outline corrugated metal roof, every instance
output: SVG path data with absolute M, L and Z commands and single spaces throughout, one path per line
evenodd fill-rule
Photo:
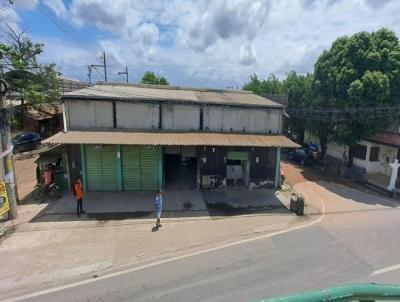
M 82 98 L 105 99 L 110 99 L 152 101 L 168 101 L 198 103 L 223 104 L 249 106 L 282 107 L 282 105 L 247 91 L 218 90 L 208 89 L 188 88 L 173 86 L 151 85 L 125 84 L 118 83 L 118 84 L 109 83 L 107 84 L 100 84 L 71 92 L 63 95 L 64 98 Z
M 45 140 L 44 143 L 55 144 L 110 144 L 133 145 L 152 145 L 175 146 L 230 146 L 275 147 L 282 147 L 295 148 L 300 146 L 284 136 L 278 135 L 235 134 L 194 132 L 186 133 L 173 133 L 165 132 L 161 133 L 155 132 L 137 132 L 87 131 L 69 131 L 65 133 L 61 132 Z
M 378 132 L 380 133 L 376 133 L 373 137 L 368 139 L 369 141 L 379 143 L 386 145 L 397 147 L 400 147 L 400 133 L 382 132 Z

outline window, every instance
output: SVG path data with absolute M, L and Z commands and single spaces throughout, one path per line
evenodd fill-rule
M 370 152 L 369 162 L 370 161 L 379 161 L 379 147 L 371 147 Z
M 356 144 L 353 149 L 353 156 L 362 160 L 366 160 L 367 146 Z

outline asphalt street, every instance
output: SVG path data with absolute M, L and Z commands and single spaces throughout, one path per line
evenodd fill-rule
M 398 208 L 377 206 L 364 211 L 351 211 L 326 215 L 321 223 L 307 228 L 214 251 L 163 264 L 157 266 L 88 283 L 26 299 L 23 301 L 209 301 L 246 301 L 302 291 L 312 290 L 356 282 L 375 282 L 400 284 L 400 269 L 389 268 L 389 271 L 372 276 L 373 272 L 382 268 L 391 267 L 400 263 L 400 212 Z

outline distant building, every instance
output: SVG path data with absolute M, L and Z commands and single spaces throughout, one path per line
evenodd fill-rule
M 189 88 L 168 86 L 101 83 L 94 86 L 64 94 L 62 100 L 65 106 L 66 132 L 60 132 L 44 142 L 52 144 L 60 144 L 64 148 L 63 157 L 67 163 L 68 176 L 70 183 L 82 174 L 85 189 L 90 191 L 107 190 L 114 191 L 131 190 L 182 189 L 196 189 L 223 188 L 233 186 L 240 186 L 248 188 L 265 187 L 278 187 L 280 180 L 280 148 L 299 146 L 282 135 L 282 128 L 284 107 L 277 103 L 249 92 L 241 91 Z

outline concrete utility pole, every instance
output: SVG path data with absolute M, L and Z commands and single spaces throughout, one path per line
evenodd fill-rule
M 88 70 L 88 80 L 91 85 L 91 78 L 92 66 L 90 65 L 87 66 Z
M 103 68 L 104 70 L 104 79 L 106 83 L 107 81 L 107 73 L 106 60 L 106 56 L 104 51 L 102 56 L 103 62 L 103 64 L 94 64 L 88 65 L 88 73 L 89 83 L 91 83 L 91 76 L 92 70 L 93 68 L 97 70 L 96 67 Z
M 129 81 L 128 68 L 126 65 L 125 69 L 126 70 L 122 72 L 118 72 L 118 75 L 126 75 L 126 83 L 130 82 Z
M 15 219 L 17 216 L 17 207 L 16 188 L 14 171 L 13 156 L 13 147 L 11 143 L 10 120 L 10 111 L 7 109 L 5 96 L 7 89 L 7 85 L 5 81 L 0 78 L 0 95 L 1 99 L 0 106 L 0 123 L 1 145 L 0 153 L 1 153 L 2 166 L 3 172 L 5 179 L 9 202 L 10 209 L 9 214 L 9 219 Z
M 103 54 L 103 60 L 104 72 L 105 82 L 107 82 L 107 75 L 106 60 L 106 56 L 104 51 Z

